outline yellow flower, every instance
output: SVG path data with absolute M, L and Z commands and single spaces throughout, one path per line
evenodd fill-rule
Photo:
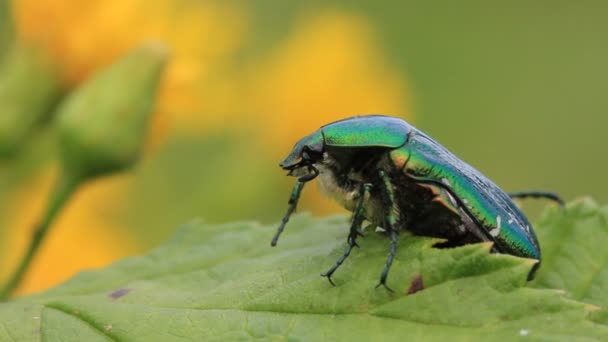
M 159 143 L 167 131 L 175 127 L 195 125 L 205 130 L 213 129 L 213 123 L 219 121 L 217 116 L 200 115 L 207 108 L 206 101 L 214 98 L 214 86 L 208 84 L 217 78 L 216 74 L 242 44 L 248 25 L 247 14 L 244 9 L 229 4 L 176 1 L 170 0 L 122 0 L 118 1 L 88 0 L 85 5 L 79 0 L 20 0 L 14 2 L 14 10 L 20 39 L 36 43 L 47 50 L 63 68 L 63 76 L 68 85 L 76 85 L 88 77 L 94 71 L 113 62 L 118 57 L 124 55 L 127 51 L 145 41 L 154 40 L 163 42 L 172 53 L 172 61 L 167 70 L 159 97 L 152 135 L 153 143 Z M 206 84 L 206 88 L 202 89 L 200 84 Z
M 408 117 L 410 113 L 407 85 L 383 53 L 371 24 L 365 17 L 335 9 L 316 8 L 299 16 L 282 40 L 268 45 L 268 50 L 251 54 L 243 53 L 246 46 L 256 44 L 254 21 L 247 7 L 219 1 L 215 2 L 160 0 L 88 0 L 85 4 L 78 0 L 15 0 L 16 23 L 20 39 L 34 42 L 47 50 L 63 68 L 63 80 L 69 86 L 75 86 L 90 76 L 93 71 L 110 63 L 136 45 L 150 39 L 162 41 L 173 53 L 161 86 L 149 144 L 160 144 L 167 134 L 188 133 L 200 136 L 223 130 L 246 130 L 249 144 L 262 151 L 263 158 L 278 161 L 300 137 L 333 120 L 361 113 L 385 113 Z M 138 248 L 134 240 L 115 223 L 98 214 L 101 210 L 113 211 L 122 206 L 115 198 L 124 198 L 132 182 L 131 176 L 120 175 L 101 179 L 80 189 L 58 220 L 19 293 L 25 293 L 45 288 L 81 269 L 103 265 Z M 29 229 L 40 212 L 51 181 L 50 173 L 46 172 L 41 186 L 34 184 L 25 189 L 15 204 L 14 216 L 9 223 L 13 231 L 9 260 L 15 260 L 29 236 Z M 312 186 L 305 191 L 301 207 L 320 213 L 336 212 L 337 206 L 314 191 Z M 0 269 L 4 271 L 8 267 L 5 262 Z
M 253 112 L 266 114 L 263 118 L 264 126 L 268 125 L 270 134 L 265 137 L 273 141 L 290 142 L 316 129 L 323 124 L 349 116 L 368 113 L 385 113 L 397 115 L 408 115 L 409 111 L 406 85 L 381 54 L 370 26 L 364 18 L 354 15 L 349 15 L 338 12 L 331 12 L 319 15 L 310 14 L 303 17 L 296 24 L 293 35 L 270 54 L 269 58 L 256 68 L 252 75 L 251 95 Z

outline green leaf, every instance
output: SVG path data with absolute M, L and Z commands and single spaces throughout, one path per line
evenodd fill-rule
M 41 294 L 20 299 L 0 306 L 0 340 L 159 341 L 182 340 L 286 339 L 297 340 L 482 340 L 510 340 L 519 338 L 571 340 L 577 338 L 608 340 L 607 314 L 596 306 L 571 299 L 555 289 L 528 287 L 525 280 L 533 261 L 505 255 L 489 254 L 490 244 L 479 244 L 440 250 L 431 247 L 437 240 L 401 234 L 398 252 L 387 282 L 396 292 L 375 287 L 385 262 L 390 242 L 383 235 L 370 231 L 358 241 L 362 247 L 355 250 L 334 276 L 337 286 L 333 288 L 319 273 L 326 270 L 343 253 L 349 224 L 344 216 L 316 219 L 305 214 L 293 217 L 277 248 L 268 245 L 276 227 L 249 223 L 234 223 L 219 225 L 189 224 L 181 228 L 172 240 L 147 255 L 126 259 L 102 270 L 83 272 L 64 284 Z M 562 216 L 570 217 L 574 225 L 583 224 L 593 226 L 603 222 L 588 219 L 606 211 L 595 207 L 585 214 L 574 204 L 566 214 L 554 211 L 543 220 L 542 229 L 562 231 Z M 547 285 L 546 277 L 557 269 L 552 260 L 546 260 L 539 272 L 539 279 L 535 286 Z M 549 259 L 558 239 L 547 239 L 545 244 Z M 594 296 L 572 297 L 585 300 Z M 581 244 L 597 242 L 577 240 Z
M 608 207 L 600 207 L 590 199 L 585 198 L 569 204 L 567 211 L 548 211 L 536 228 L 539 235 L 544 260 L 543 265 L 534 284 L 535 287 L 561 289 L 565 290 L 568 297 L 596 305 L 604 308 L 608 307 L 608 250 Z

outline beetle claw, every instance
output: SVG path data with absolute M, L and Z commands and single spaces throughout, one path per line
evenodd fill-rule
M 322 278 L 323 277 L 326 277 L 330 283 L 333 287 L 336 287 L 336 285 L 331 278 L 331 274 L 325 273 L 321 273 Z
M 379 286 L 383 286 L 386 290 L 393 293 L 396 292 L 389 287 L 388 286 L 385 282 L 380 281 L 375 287 L 376 288 L 381 287 Z

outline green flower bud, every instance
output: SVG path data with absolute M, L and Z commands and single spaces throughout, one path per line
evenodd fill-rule
M 0 65 L 0 158 L 14 154 L 18 148 L 31 132 L 33 127 L 49 114 L 61 95 L 61 82 L 56 65 L 49 60 L 40 50 L 22 45 L 14 45 Z
M 133 50 L 116 63 L 98 72 L 94 75 L 64 101 L 58 113 L 58 126 L 61 150 L 66 173 L 74 173 L 78 177 L 90 177 L 127 168 L 138 158 L 145 136 L 147 124 L 153 108 L 155 97 L 163 69 L 168 58 L 167 49 L 158 45 L 147 44 Z

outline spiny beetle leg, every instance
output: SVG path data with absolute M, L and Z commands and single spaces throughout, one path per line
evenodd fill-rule
M 387 259 L 385 267 L 381 275 L 380 280 L 376 287 L 383 286 L 389 291 L 394 292 L 393 290 L 386 285 L 386 280 L 396 252 L 397 244 L 397 233 L 398 231 L 396 214 L 394 210 L 395 202 L 395 196 L 393 186 L 390 178 L 384 170 L 379 170 L 379 175 L 382 181 L 387 205 L 387 210 L 385 219 L 386 225 L 385 229 L 391 234 L 391 245 L 388 258 Z
M 271 242 L 271 246 L 276 246 L 278 239 L 280 235 L 283 231 L 289 219 L 292 214 L 296 209 L 299 198 L 302 190 L 306 182 L 299 180 L 297 180 L 292 190 L 289 200 L 288 205 L 288 209 L 281 222 Z
M 507 194 L 513 199 L 518 198 L 524 199 L 528 198 L 547 199 L 557 203 L 561 206 L 565 206 L 565 203 L 561 197 L 555 193 L 551 192 L 537 191 L 526 191 L 522 192 L 512 192 Z
M 369 197 L 371 189 L 371 184 L 365 183 L 361 185 L 359 192 L 359 198 L 353 216 L 349 235 L 347 239 L 348 246 L 343 254 L 327 272 L 320 274 L 324 277 L 327 277 L 330 283 L 334 286 L 336 286 L 331 277 L 336 270 L 337 270 L 350 254 L 354 246 L 358 246 L 355 239 L 361 234 L 360 230 L 364 217 L 364 202 L 367 197 Z
M 337 261 L 327 272 L 323 273 L 321 273 L 321 276 L 327 278 L 331 285 L 336 286 L 336 285 L 331 278 L 333 274 L 345 260 L 350 254 L 351 251 L 354 246 L 354 244 L 349 244 L 343 254 Z
M 354 232 L 350 232 L 348 238 L 347 237 L 347 242 L 350 244 L 352 240 L 353 247 L 361 247 L 356 243 L 356 239 L 359 237 L 363 237 L 366 235 L 359 229 L 358 229 Z
M 307 165 L 309 173 L 298 178 L 292 190 L 288 203 L 289 204 L 288 209 L 279 226 L 276 233 L 271 242 L 271 246 L 276 246 L 278 239 L 280 235 L 283 231 L 290 217 L 296 209 L 299 198 L 300 198 L 301 192 L 305 184 L 306 183 L 316 178 L 319 174 L 318 169 L 313 165 Z
M 393 230 L 391 233 L 391 245 L 389 255 L 387 259 L 386 265 L 381 275 L 380 280 L 376 287 L 377 288 L 382 285 L 390 292 L 394 292 L 386 283 L 386 281 L 390 267 L 391 267 L 394 257 L 396 253 L 397 241 L 397 232 Z
M 360 236 L 363 237 L 364 235 L 361 229 L 361 226 L 364 219 L 364 215 L 365 211 L 364 204 L 365 200 L 370 196 L 372 185 L 369 183 L 365 183 L 361 185 L 359 192 L 359 196 L 356 208 L 352 218 L 352 222 L 347 242 L 357 247 L 360 246 L 356 243 L 356 239 Z

